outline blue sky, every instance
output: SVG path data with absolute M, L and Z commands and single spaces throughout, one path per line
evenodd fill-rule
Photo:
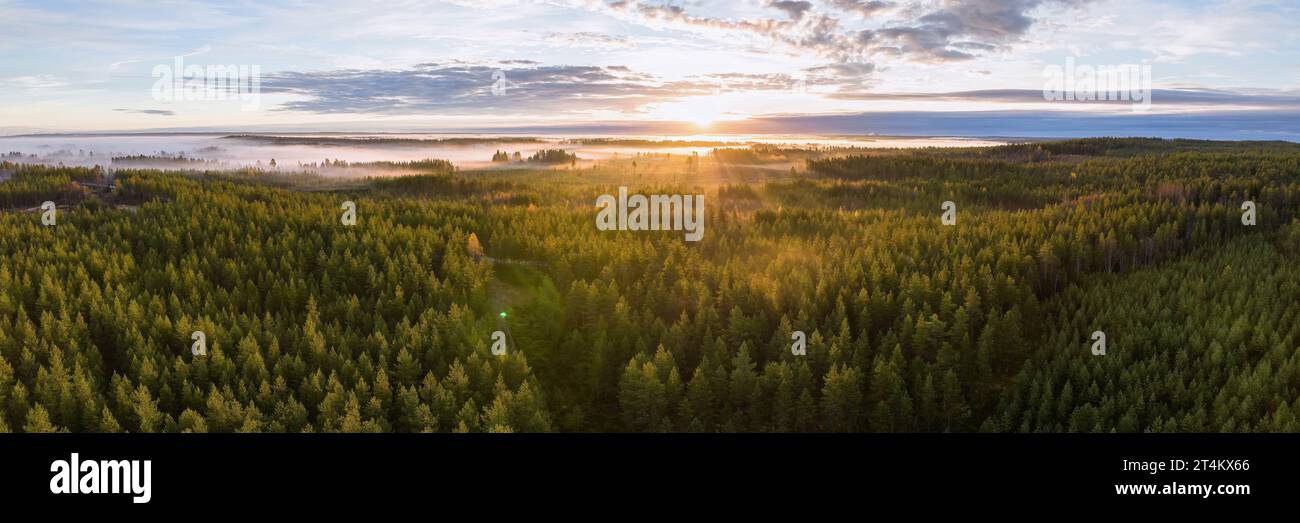
M 1010 135 L 1032 129 L 1035 114 L 1065 133 L 1073 115 L 1082 115 L 1077 131 L 1137 134 L 1180 134 L 1178 121 L 1228 137 L 1300 137 L 1295 118 L 1300 102 L 1300 2 L 1101 0 L 733 0 L 729 1 L 563 0 L 203 2 L 199 1 L 0 1 L 0 132 L 190 129 L 405 130 L 431 131 L 567 128 L 614 124 L 630 130 L 676 124 L 682 132 L 778 130 L 782 121 L 801 132 L 855 132 Z M 1044 101 L 1045 68 L 1066 63 L 1090 67 L 1149 66 L 1152 105 L 1137 115 L 1130 103 Z M 157 95 L 158 67 L 173 67 L 179 56 L 185 65 L 255 67 L 259 71 L 257 106 L 236 100 L 183 100 Z

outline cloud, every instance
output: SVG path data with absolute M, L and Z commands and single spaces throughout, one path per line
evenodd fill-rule
M 667 26 L 711 33 L 733 45 L 738 44 L 728 36 L 747 35 L 776 44 L 796 53 L 810 53 L 835 61 L 861 61 L 865 59 L 860 46 L 855 45 L 853 32 L 843 31 L 837 19 L 823 14 L 811 14 L 811 5 L 805 6 L 806 2 L 771 2 L 770 5 L 787 13 L 792 19 L 776 19 L 766 18 L 734 20 L 688 14 L 683 7 L 675 5 L 646 4 L 636 0 L 619 0 L 597 5 L 597 9 L 626 20 L 653 26 Z
M 888 0 L 765 0 L 764 6 L 784 13 L 782 18 L 728 18 L 691 13 L 684 5 L 646 2 L 642 0 L 553 0 L 563 5 L 584 8 L 657 29 L 688 30 L 733 46 L 750 44 L 751 51 L 768 52 L 773 44 L 787 52 L 798 55 L 813 55 L 834 63 L 865 63 L 887 58 L 922 63 L 939 63 L 971 60 L 985 54 L 1008 50 L 1022 39 L 1035 24 L 1034 12 L 1047 6 L 1081 6 L 1093 0 L 917 0 L 905 4 Z M 865 28 L 860 24 L 847 24 L 840 18 L 846 15 L 870 22 Z M 750 37 L 757 41 L 738 42 L 735 36 Z
M 1002 104 L 1045 103 L 1041 89 L 1017 89 L 884 93 L 870 91 L 877 66 L 871 63 L 830 63 L 803 69 L 800 74 L 722 72 L 669 80 L 621 66 L 544 65 L 530 60 L 512 60 L 487 64 L 456 62 L 422 64 L 402 70 L 342 70 L 311 72 L 283 72 L 263 77 L 263 93 L 293 95 L 280 109 L 324 114 L 479 115 L 505 116 L 510 114 L 571 115 L 614 112 L 633 115 L 648 109 L 650 105 L 670 100 L 729 92 L 776 92 L 814 85 L 834 87 L 824 97 L 840 101 L 967 102 Z M 1152 102 L 1162 108 L 1177 110 L 1260 109 L 1300 110 L 1300 91 L 1237 91 L 1198 89 L 1157 89 L 1152 92 Z M 143 114 L 170 114 L 166 112 L 131 111 Z
M 1075 112 L 1009 111 L 948 112 L 936 111 L 892 111 L 829 115 L 807 115 L 763 118 L 715 124 L 714 132 L 745 134 L 779 133 L 838 134 L 872 134 L 902 136 L 1069 138 L 1096 136 L 1123 136 L 1236 140 L 1300 140 L 1300 111 L 1216 111 L 1170 114 L 1102 114 Z
M 949 102 L 972 102 L 1002 104 L 1046 103 L 1040 89 L 1010 89 L 909 93 L 884 93 L 869 91 L 876 66 L 869 63 L 834 63 L 803 69 L 802 75 L 743 73 L 717 73 L 669 81 L 622 66 L 545 66 L 524 60 L 505 64 L 430 63 L 403 70 L 344 70 L 317 72 L 289 72 L 266 76 L 262 84 L 263 92 L 296 95 L 280 107 L 284 110 L 328 114 L 359 114 L 502 115 L 525 112 L 537 115 L 569 115 L 600 112 L 639 113 L 648 105 L 669 100 L 728 92 L 781 92 L 805 85 L 831 86 L 837 89 L 824 95 L 829 99 L 846 101 Z M 1221 108 L 1300 110 L 1300 91 L 1234 91 L 1199 89 L 1154 89 L 1152 102 L 1163 109 L 1200 110 Z M 146 114 L 170 115 L 170 111 L 118 110 Z M 1127 100 L 1108 103 L 1131 104 Z
M 139 114 L 165 116 L 174 116 L 175 112 L 170 110 L 148 109 L 134 109 L 118 108 L 113 111 Z
M 961 1 L 943 1 L 938 8 L 926 11 L 910 23 L 887 26 L 876 30 L 865 30 L 859 33 L 859 40 L 873 53 L 882 53 L 920 62 L 945 62 L 971 60 L 981 53 L 1001 50 L 1018 41 L 1035 24 L 1030 14 L 1033 10 L 1047 4 L 1080 5 L 1090 0 L 967 0 Z
M 832 85 L 849 90 L 863 88 L 870 84 L 872 77 L 876 70 L 875 64 L 869 63 L 835 63 L 805 69 L 806 80 L 808 85 Z
M 545 35 L 544 40 L 549 43 L 566 47 L 609 49 L 614 48 L 626 48 L 635 46 L 630 38 L 624 36 L 603 34 L 594 32 L 584 32 L 564 33 L 552 32 Z
M 1268 90 L 1236 91 L 1205 89 L 1154 89 L 1151 93 L 1152 103 L 1162 107 L 1181 107 L 1190 109 L 1212 107 L 1231 107 L 1241 109 L 1259 109 L 1264 108 L 1295 111 L 1300 111 L 1300 90 Z M 937 101 L 1011 103 L 1046 103 L 1042 90 L 1022 89 L 994 89 L 935 93 L 884 93 L 861 91 L 853 92 L 843 91 L 827 95 L 831 98 L 846 100 L 885 101 Z M 1113 100 L 1088 102 L 1094 104 L 1129 105 L 1132 101 Z
M 281 105 L 280 109 L 321 114 L 452 115 L 503 115 L 524 112 L 535 115 L 574 115 L 607 112 L 637 115 L 652 105 L 676 99 L 729 93 L 790 92 L 812 86 L 830 86 L 852 94 L 868 87 L 875 66 L 869 63 L 836 63 L 804 69 L 796 74 L 723 72 L 692 76 L 679 80 L 666 80 L 621 66 L 544 66 L 525 61 L 524 65 L 501 62 L 494 65 L 457 63 L 430 63 L 403 70 L 342 70 L 318 72 L 286 72 L 263 77 L 262 93 L 294 95 L 294 99 Z M 841 98 L 854 99 L 849 93 Z
M 210 52 L 212 48 L 209 44 L 204 44 L 193 51 L 173 57 L 147 59 L 143 58 L 137 58 L 118 61 L 110 63 L 109 70 L 118 70 L 121 66 L 148 61 L 153 62 L 163 62 L 172 60 L 176 58 L 186 58 L 201 55 Z
M 864 18 L 871 18 L 878 14 L 895 8 L 896 4 L 893 2 L 877 0 L 826 0 L 826 4 L 835 9 L 856 14 Z
M 650 102 L 675 97 L 713 93 L 719 84 L 711 80 L 666 81 L 619 66 L 543 66 L 530 62 L 513 61 L 491 65 L 458 63 L 429 63 L 402 70 L 346 70 L 315 72 L 287 72 L 266 76 L 262 80 L 262 92 L 291 94 L 298 98 L 283 104 L 282 109 L 320 113 L 366 113 L 401 114 L 422 113 L 498 114 L 502 111 L 526 111 L 532 114 L 559 114 L 590 111 L 632 111 Z
M 639 113 L 648 105 L 681 98 L 728 93 L 785 92 L 804 86 L 820 85 L 855 91 L 866 87 L 875 68 L 871 63 L 836 63 L 804 69 L 800 74 L 721 72 L 669 80 L 621 66 L 595 66 L 543 65 L 527 61 L 510 61 L 491 64 L 429 63 L 402 70 L 343 70 L 312 72 L 283 72 L 262 77 L 262 93 L 292 95 L 293 99 L 281 105 L 282 110 L 330 114 L 358 113 L 381 114 L 437 114 L 504 115 L 512 111 L 543 115 L 557 115 L 602 112 Z
M 809 11 L 813 7 L 811 3 L 807 1 L 783 0 L 769 0 L 767 5 L 782 11 L 786 13 L 788 17 L 794 20 L 798 20 L 802 18 L 805 12 Z
M 10 89 L 37 90 L 59 88 L 68 86 L 68 83 L 52 75 L 39 74 L 41 75 L 29 75 L 6 78 L 0 78 L 0 87 Z
M 796 83 L 802 79 L 786 74 L 728 73 L 714 73 L 697 78 L 697 82 L 710 83 L 717 86 L 715 91 L 734 92 L 782 91 L 791 89 Z
M 765 5 L 783 12 L 787 18 L 757 18 L 733 19 L 692 15 L 682 6 L 670 4 L 651 4 L 636 0 L 616 0 L 602 3 L 588 1 L 580 4 L 626 20 L 656 27 L 667 27 L 701 32 L 725 41 L 734 35 L 746 35 L 775 44 L 793 54 L 810 54 L 834 64 L 868 64 L 884 57 L 919 63 L 940 63 L 972 60 L 984 54 L 1006 50 L 1021 40 L 1035 22 L 1030 14 L 1044 5 L 1081 5 L 1091 0 L 940 0 L 899 7 L 893 2 L 874 0 L 825 0 L 820 7 L 808 1 L 768 0 Z M 836 13 L 850 13 L 879 23 L 873 28 L 853 29 L 842 24 Z M 852 78 L 857 84 L 866 78 Z M 875 69 L 858 69 L 869 73 Z M 753 45 L 755 51 L 763 46 Z

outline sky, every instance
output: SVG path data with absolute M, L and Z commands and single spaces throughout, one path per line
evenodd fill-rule
M 0 1 L 0 134 L 161 130 L 397 132 L 583 132 L 902 134 L 968 136 L 1055 136 L 1126 135 L 1300 140 L 1300 1 L 1206 0 L 727 0 L 635 0 L 269 1 Z M 1126 100 L 1078 100 L 1076 94 L 1112 90 L 1121 78 Z M 1067 92 L 1066 99 L 1047 99 L 1047 93 Z M 1103 76 L 1103 70 L 1124 71 L 1124 76 Z

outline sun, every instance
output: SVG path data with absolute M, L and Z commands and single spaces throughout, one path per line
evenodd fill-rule
M 747 119 L 742 112 L 735 110 L 734 95 L 729 93 L 721 95 L 699 96 L 679 99 L 654 104 L 649 112 L 658 120 L 681 122 L 691 126 L 698 130 L 706 130 L 716 127 L 719 123 Z
M 708 130 L 723 122 L 737 121 L 747 119 L 742 115 L 723 111 L 710 107 L 699 107 L 697 108 L 687 108 L 679 113 L 680 115 L 677 119 L 682 122 L 690 124 L 699 130 Z
M 689 117 L 687 121 L 702 130 L 711 128 L 718 120 L 717 115 L 707 115 L 703 114 L 701 115 Z

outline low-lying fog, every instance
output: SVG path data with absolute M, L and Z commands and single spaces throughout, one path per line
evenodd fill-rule
M 525 158 L 542 149 L 561 149 L 577 154 L 579 162 L 608 159 L 643 152 L 704 155 L 716 147 L 754 143 L 819 147 L 940 147 L 996 145 L 1003 142 L 977 139 L 944 138 L 849 137 L 845 138 L 749 136 L 629 136 L 625 137 L 535 136 L 538 141 L 522 143 L 497 136 L 465 135 L 343 135 L 265 134 L 261 138 L 243 139 L 221 134 L 57 135 L 0 136 L 0 158 L 16 162 L 111 167 L 163 167 L 171 169 L 212 169 L 252 166 L 268 167 L 274 159 L 279 170 L 333 170 L 312 168 L 326 160 L 358 163 L 382 161 L 401 162 L 429 159 L 445 159 L 463 169 L 491 168 L 495 151 L 518 152 Z M 148 161 L 111 162 L 113 157 L 140 156 L 176 157 L 181 155 L 195 162 L 148 165 Z M 671 141 L 662 146 L 644 143 L 572 143 L 565 140 Z M 321 141 L 334 143 L 288 143 L 268 137 L 288 137 L 298 141 Z M 356 138 L 389 139 L 387 143 L 367 143 L 351 140 Z M 439 143 L 434 140 L 458 139 L 458 143 Z

